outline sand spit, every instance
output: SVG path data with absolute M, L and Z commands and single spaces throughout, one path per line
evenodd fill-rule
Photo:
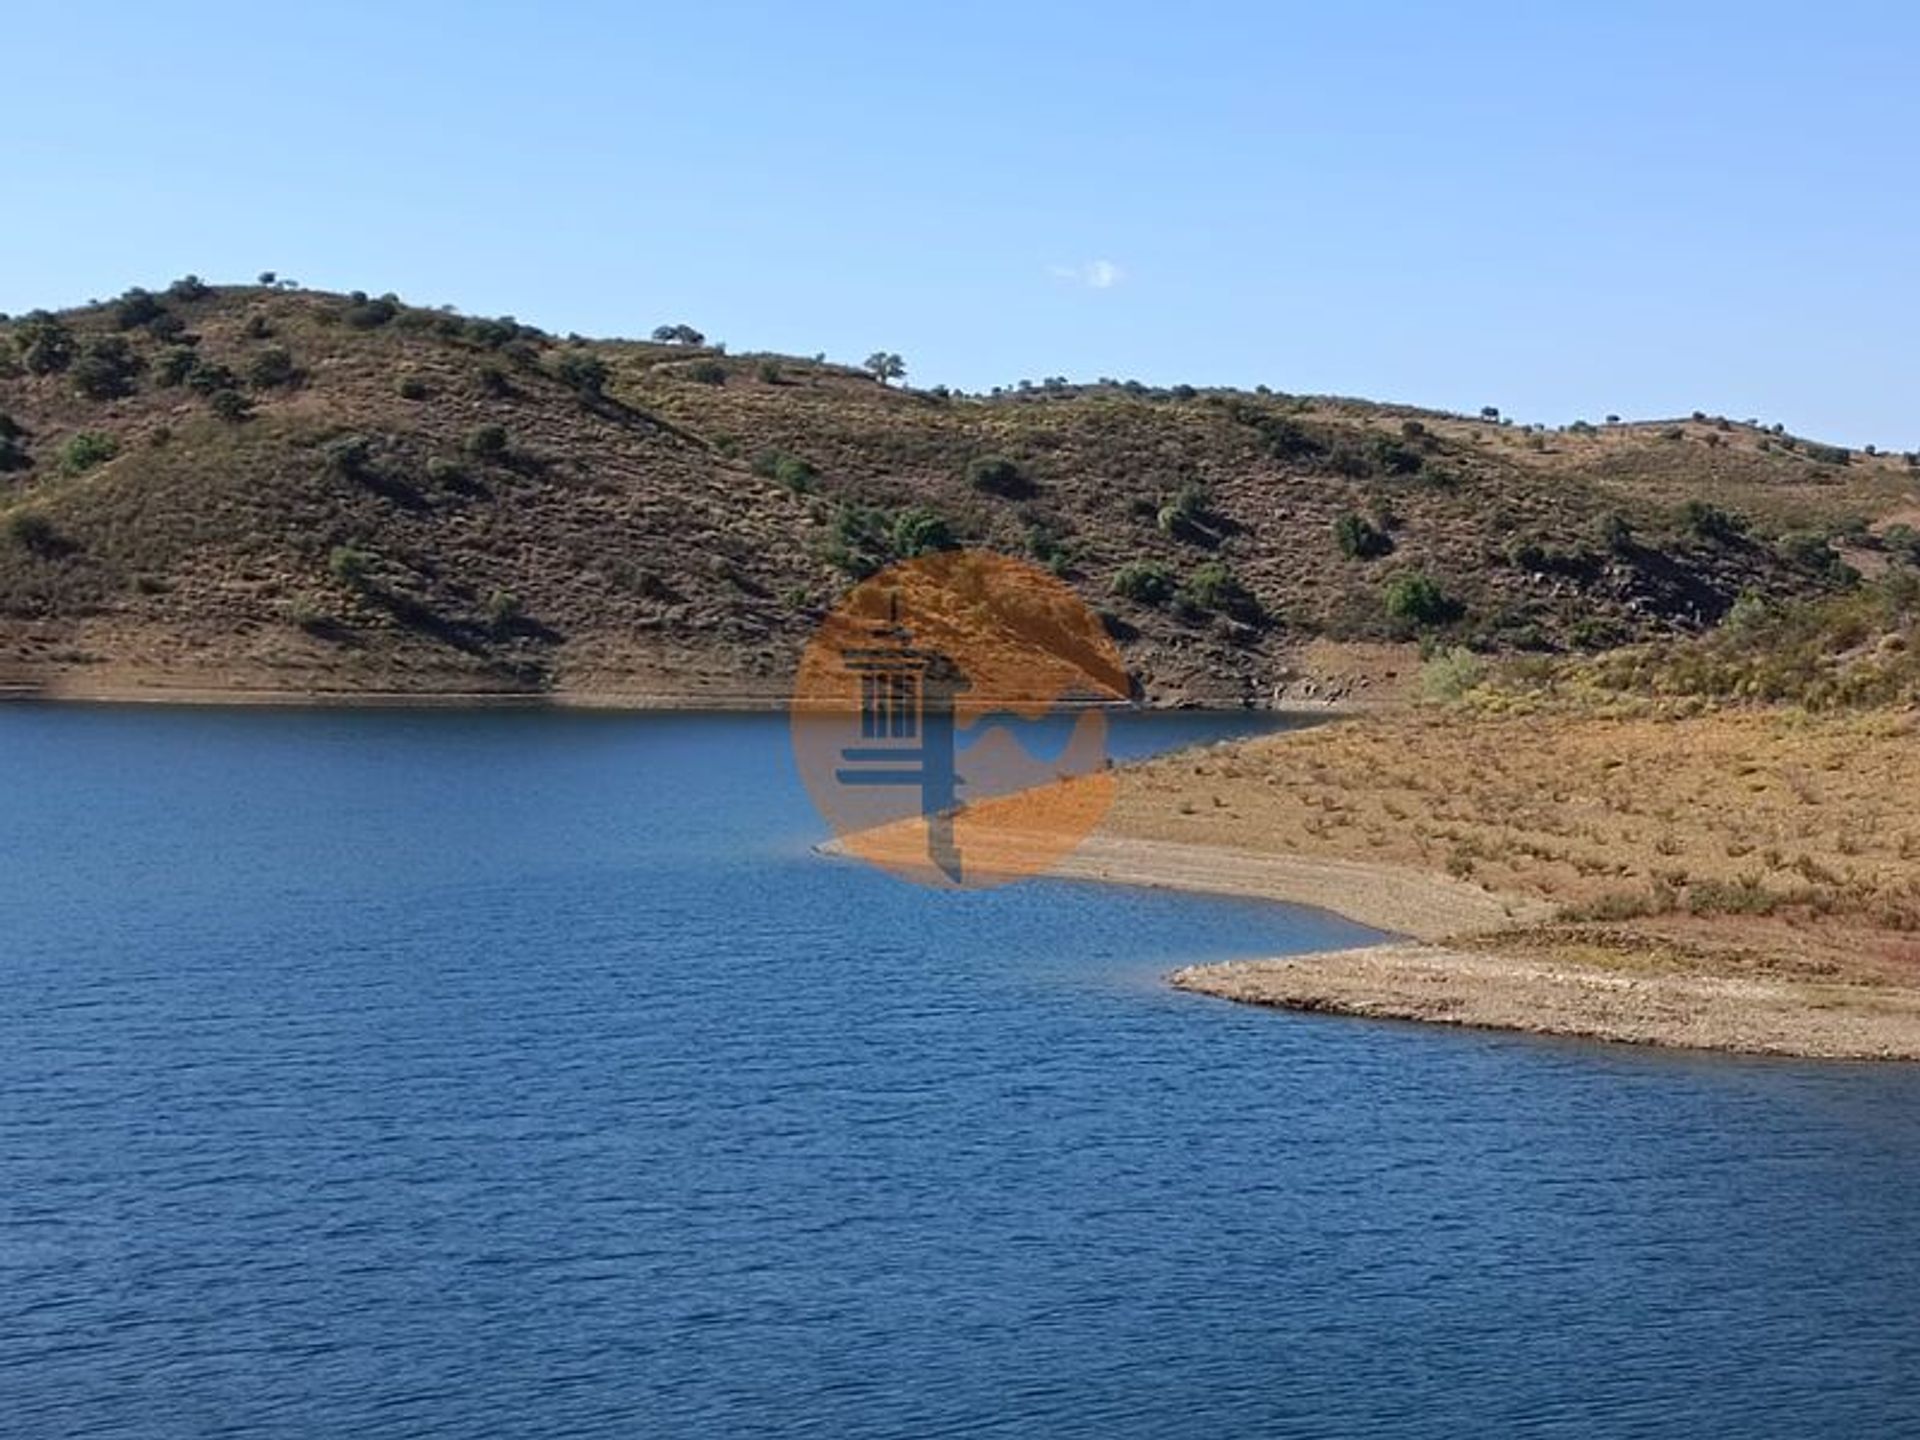
M 1506 1030 L 1634 1044 L 1829 1059 L 1920 1059 L 1920 990 L 1706 975 L 1609 973 L 1595 968 L 1538 962 L 1507 954 L 1478 953 L 1469 947 L 1408 943 L 1287 958 L 1185 968 L 1170 977 L 1178 988 L 1246 1003 L 1294 1010 Z

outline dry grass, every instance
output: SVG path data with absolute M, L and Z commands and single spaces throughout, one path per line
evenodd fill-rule
M 1832 965 L 1852 978 L 1911 977 L 1920 957 L 1920 723 L 1907 712 L 1816 718 L 1797 713 L 1724 711 L 1689 718 L 1573 715 L 1499 717 L 1452 709 L 1368 719 L 1171 757 L 1127 772 L 1112 824 L 1118 834 L 1420 867 L 1556 906 L 1571 927 L 1509 943 L 1611 954 L 1610 964 L 1730 965 L 1741 955 L 1775 966 Z

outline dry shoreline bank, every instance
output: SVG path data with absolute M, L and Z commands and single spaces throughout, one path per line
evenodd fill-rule
M 1825 1059 L 1920 1059 L 1920 814 L 1907 815 L 1920 788 L 1916 716 L 1885 712 L 1819 721 L 1795 713 L 1726 713 L 1684 718 L 1574 715 L 1504 718 L 1454 712 L 1392 714 L 1180 752 L 1129 767 L 1101 837 L 1057 874 L 1253 895 L 1330 910 L 1410 939 L 1368 949 L 1184 968 L 1171 977 L 1177 987 L 1246 1004 L 1662 1046 Z

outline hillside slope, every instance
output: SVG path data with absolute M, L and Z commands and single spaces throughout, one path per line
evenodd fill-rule
M 1271 703 L 1308 641 L 1445 641 L 1490 650 L 1597 650 L 1712 624 L 1745 592 L 1781 597 L 1829 591 L 1906 539 L 1876 533 L 1914 505 L 1916 473 L 1904 458 L 1847 455 L 1749 425 L 1707 420 L 1552 432 L 1358 402 L 1275 395 L 1052 384 L 978 397 L 909 390 L 819 360 L 727 355 L 698 343 L 561 340 L 508 320 L 476 320 L 385 299 L 184 281 L 160 293 L 0 323 L 0 687 L 52 693 L 227 691 L 504 694 L 713 703 L 779 699 L 807 630 L 852 579 L 893 557 L 948 543 L 986 544 L 1052 566 L 1102 612 L 1148 700 Z

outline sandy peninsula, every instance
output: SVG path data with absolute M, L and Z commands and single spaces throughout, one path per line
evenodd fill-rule
M 1780 710 L 1693 715 L 1492 715 L 1450 710 L 1402 712 L 1183 752 L 1127 768 L 1103 833 L 1061 872 L 1080 877 L 1248 894 L 1318 906 L 1408 938 L 1371 949 L 1181 969 L 1172 979 L 1181 988 L 1254 1004 L 1645 1044 L 1820 1058 L 1920 1059 L 1920 718 L 1903 711 L 1820 718 Z
M 1885 711 L 1822 719 L 1787 711 L 1530 716 L 1416 708 L 1191 750 L 1120 768 L 1106 819 L 1062 861 L 1057 837 L 1035 838 L 1049 816 L 1075 812 L 1032 791 L 976 807 L 995 837 L 974 859 L 1006 872 L 1254 897 L 1325 908 L 1395 937 L 1375 948 L 1182 968 L 1171 982 L 1193 992 L 1292 1010 L 1470 1026 L 1645 1045 L 1833 1059 L 1920 1059 L 1920 716 Z M 921 836 L 860 837 L 867 858 L 913 857 Z

